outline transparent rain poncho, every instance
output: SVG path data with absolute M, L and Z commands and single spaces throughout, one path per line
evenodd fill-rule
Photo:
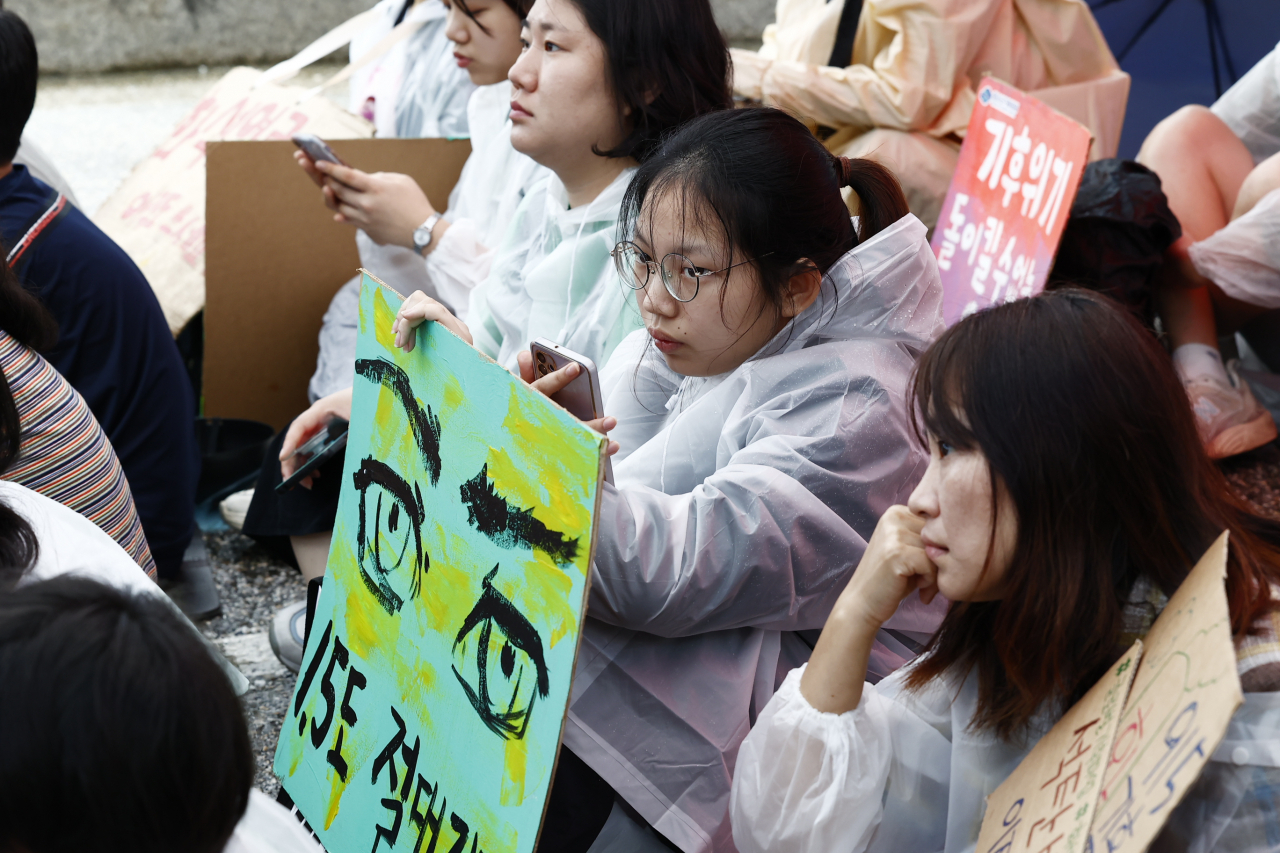
M 1190 247 L 1189 254 L 1198 271 L 1216 283 L 1229 297 L 1270 309 L 1280 308 L 1280 192 L 1279 188 L 1267 194 L 1249 211 L 1210 236 Z M 1278 45 L 1214 103 L 1212 110 L 1243 142 L 1257 164 L 1280 152 L 1280 49 Z
M 469 132 L 469 100 L 477 89 L 452 56 L 453 46 L 444 33 L 448 11 L 439 0 L 425 0 L 406 10 L 405 21 L 423 21 L 417 31 L 353 74 L 350 85 L 349 110 L 374 122 L 378 137 L 466 137 Z M 360 278 L 357 274 L 336 293 L 324 317 L 316 369 L 307 389 L 311 401 L 352 386 Z M 411 249 L 393 245 L 379 246 L 362 230 L 355 231 L 360 265 L 405 297 L 418 289 L 437 297 L 421 256 Z M 369 27 L 352 39 L 349 55 L 356 63 L 391 33 L 397 16 L 404 7 L 404 0 L 383 0 L 374 8 L 379 14 Z M 450 196 L 451 207 L 458 192 Z
M 459 68 L 453 55 L 454 46 L 445 33 L 448 11 L 439 0 L 423 0 L 408 10 L 405 21 L 422 21 L 421 27 L 375 62 L 370 78 L 362 87 L 363 94 L 357 94 L 353 83 L 352 102 L 368 96 L 374 99 L 372 114 L 379 138 L 464 138 L 469 136 L 469 101 L 476 88 L 463 68 Z M 357 244 L 362 266 L 406 297 L 416 290 L 430 291 L 430 285 L 420 254 L 400 246 L 380 246 L 362 231 L 357 231 Z M 388 17 L 351 42 L 352 61 L 358 59 L 360 51 L 371 49 L 390 28 L 400 4 L 394 3 L 387 7 Z
M 622 198 L 635 170 L 626 169 L 590 203 L 570 209 L 565 186 L 553 173 L 534 186 L 522 201 L 494 259 L 489 278 L 472 291 L 467 321 L 476 347 L 513 372 L 517 370 L 516 356 L 536 338 L 544 337 L 589 358 L 602 368 L 615 348 L 628 333 L 643 326 L 633 295 L 619 280 L 610 254 L 618 239 L 617 228 Z
M 451 227 L 443 233 L 436 248 L 426 257 L 425 267 L 430 289 L 425 292 L 449 306 L 460 319 L 466 321 L 471 291 L 488 277 L 497 250 L 521 203 L 533 186 L 550 174 L 548 170 L 511 146 L 512 124 L 510 120 L 511 83 L 504 82 L 478 88 L 471 97 L 468 112 L 472 151 L 450 196 L 448 210 L 443 214 Z
M 732 849 L 728 813 L 730 783 L 739 744 L 787 670 L 807 659 L 810 646 L 794 632 L 820 628 L 859 561 L 881 513 L 904 502 L 927 466 L 927 455 L 911 435 L 905 397 L 917 356 L 941 330 L 941 281 L 921 223 L 909 215 L 840 258 L 824 278 L 820 298 L 747 362 L 727 374 L 702 379 L 674 374 L 641 330 L 625 339 L 602 374 L 606 412 L 617 417 L 622 456 L 614 462 L 616 486 L 603 485 L 589 604 L 563 742 L 607 781 L 647 822 L 686 852 Z M 911 642 L 928 636 L 942 619 L 944 603 L 925 609 L 916 598 L 884 626 L 873 664 L 882 675 L 913 657 Z
M 896 853 L 902 851 L 969 853 L 975 849 L 985 809 L 985 797 L 999 786 L 1061 714 L 1046 708 L 1032 722 L 1023 741 L 1011 742 L 969 729 L 977 706 L 977 676 L 938 679 L 915 694 L 904 690 L 904 670 L 866 689 L 858 708 L 840 715 L 816 711 L 799 691 L 800 669 L 790 674 L 741 747 L 733 789 L 732 820 L 737 848 L 745 853 Z M 1245 693 L 1245 704 L 1234 714 L 1225 737 L 1151 849 L 1191 852 L 1270 853 L 1279 848 L 1280 824 L 1276 809 L 1280 784 L 1280 693 Z

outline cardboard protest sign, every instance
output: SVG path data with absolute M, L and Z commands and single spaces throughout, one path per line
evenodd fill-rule
M 1243 701 L 1224 582 L 1227 564 L 1228 536 L 1225 532 L 1204 555 L 1168 603 L 1144 640 L 1144 651 L 1108 761 L 1092 833 L 1094 851 L 1146 851 L 1225 735 L 1230 719 Z
M 1224 737 L 1230 719 L 1243 701 L 1224 585 L 1229 537 L 1224 532 L 1191 571 L 1146 635 L 1047 733 L 1005 782 L 990 795 L 976 850 L 982 853 L 1030 849 L 1042 853 L 1144 851 L 1151 844 Z
M 529 853 L 536 844 L 559 745 L 585 606 L 605 440 L 436 323 L 420 326 L 412 354 L 394 349 L 391 326 L 400 298 L 366 274 L 363 291 L 351 423 L 338 515 L 324 584 L 292 702 L 287 712 L 275 760 L 275 773 L 330 853 L 439 850 Z
M 1046 282 L 1090 149 L 1089 129 L 1001 81 L 984 77 L 932 242 L 944 288 L 944 320 L 949 325 L 982 308 L 1039 292 Z
M 1107 759 L 1143 647 L 1139 640 L 1077 704 L 1043 737 L 1010 776 L 987 799 L 987 812 L 975 850 L 983 851 L 1053 850 L 1063 853 L 1085 849 Z
M 320 96 L 299 102 L 306 89 L 265 84 L 254 88 L 262 73 L 242 66 L 227 73 L 147 160 L 143 161 L 96 213 L 93 221 L 128 253 L 147 277 L 157 295 L 172 332 L 176 335 L 204 305 L 205 217 L 205 145 L 209 140 L 287 140 L 294 134 L 306 130 L 327 139 L 371 137 L 373 126 Z
M 203 399 L 205 416 L 257 420 L 281 429 L 308 406 L 307 386 L 317 364 L 318 332 L 334 295 L 361 266 L 352 226 L 335 223 L 318 190 L 292 159 L 296 147 L 288 141 L 227 141 L 208 144 L 207 246 L 205 256 L 206 303 L 204 317 Z M 443 210 L 471 148 L 468 140 L 422 139 L 357 139 L 332 142 L 336 154 L 347 162 L 368 172 L 385 171 L 411 175 L 438 210 Z

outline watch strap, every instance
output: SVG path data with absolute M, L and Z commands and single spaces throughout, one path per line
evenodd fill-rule
M 442 219 L 442 215 L 438 211 L 430 216 L 414 231 L 413 238 L 415 249 L 419 254 L 432 243 L 433 236 L 433 231 L 438 222 Z

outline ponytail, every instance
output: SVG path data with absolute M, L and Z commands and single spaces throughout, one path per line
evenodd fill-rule
M 859 204 L 858 240 L 862 242 L 896 222 L 910 211 L 898 180 L 886 167 L 872 160 L 843 157 L 833 157 L 833 164 L 840 187 L 848 187 L 856 194 Z

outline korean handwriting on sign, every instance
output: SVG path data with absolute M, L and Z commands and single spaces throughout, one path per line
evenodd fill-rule
M 983 221 L 968 221 L 964 210 L 970 201 L 970 196 L 964 193 L 957 193 L 942 233 L 944 241 L 938 256 L 939 269 L 950 270 L 958 247 L 961 252 L 967 252 L 967 265 L 974 269 L 970 287 L 979 295 L 986 295 L 990 285 L 992 304 L 1030 295 L 1035 279 L 1036 262 L 1034 257 L 1023 253 L 1016 254 L 1017 236 L 1011 236 L 1003 242 L 1005 223 L 995 216 L 987 216 Z
M 343 752 L 344 736 L 362 720 L 352 703 L 354 693 L 367 687 L 366 677 L 354 664 L 353 657 L 335 631 L 331 620 L 323 632 L 299 685 L 293 711 L 301 738 L 310 722 L 310 743 L 314 749 L 326 748 L 326 760 L 343 783 L 353 782 L 350 764 Z M 420 771 L 421 737 L 415 736 L 410 747 L 406 723 L 396 707 L 389 707 L 390 715 L 397 729 L 372 762 L 369 780 L 374 787 L 387 786 L 387 795 L 381 798 L 381 805 L 388 810 L 387 825 L 377 824 L 371 830 L 372 844 L 371 853 L 377 853 L 379 848 L 394 849 L 406 817 L 417 832 L 413 853 L 436 853 L 448 804 L 438 785 L 430 783 Z M 465 820 L 455 812 L 449 814 L 449 825 L 456 837 L 447 853 L 483 853 L 477 833 L 473 833 Z M 309 718 L 303 707 L 316 681 L 324 709 L 322 716 Z M 338 683 L 344 672 L 346 677 L 339 695 Z M 330 737 L 336 722 L 336 733 Z
M 1016 844 L 1017 850 L 1032 850 L 1041 853 L 1052 853 L 1065 836 L 1065 831 L 1058 827 L 1058 821 L 1073 812 L 1079 814 L 1081 809 L 1088 810 L 1089 804 L 1077 802 L 1076 795 L 1080 785 L 1084 756 L 1092 750 L 1092 744 L 1086 743 L 1086 735 L 1102 718 L 1096 718 L 1072 731 L 1073 740 L 1059 759 L 1055 771 L 1039 785 L 1039 790 L 1051 792 L 1053 813 L 1046 817 L 1038 817 L 1025 828 L 1025 844 Z M 1013 853 L 1022 822 L 1021 812 L 1025 802 L 1025 798 L 1016 801 L 1011 805 L 1002 821 L 1003 833 L 985 853 Z
M 1151 743 L 1148 748 L 1154 750 L 1154 764 L 1138 779 L 1134 772 L 1142 773 L 1131 765 L 1119 781 L 1119 787 L 1125 798 L 1096 827 L 1093 841 L 1097 849 L 1104 849 L 1109 853 L 1122 849 L 1133 836 L 1136 823 L 1143 818 L 1156 815 L 1172 805 L 1179 780 L 1189 763 L 1201 764 L 1207 759 L 1206 739 L 1196 722 L 1198 703 L 1192 700 L 1174 716 L 1161 738 Z M 1123 737 L 1118 739 L 1111 760 L 1113 766 L 1146 757 L 1132 754 L 1141 740 L 1142 716 L 1139 712 L 1137 721 L 1129 727 L 1138 726 L 1137 737 L 1126 748 Z M 1105 789 L 1102 797 L 1114 799 L 1115 794 Z
M 388 795 L 380 800 L 389 813 L 389 826 L 376 825 L 372 853 L 377 853 L 380 845 L 394 849 L 403 826 L 407 803 L 409 820 L 417 832 L 412 853 L 435 853 L 440 839 L 444 816 L 447 810 L 447 799 L 441 792 L 441 784 L 429 782 L 418 770 L 421 741 L 420 736 L 415 736 L 412 748 L 408 745 L 406 724 L 398 711 L 393 707 L 389 710 L 398 729 L 372 763 L 371 781 L 376 786 L 384 769 Z M 449 812 L 449 824 L 456 837 L 447 853 L 467 853 L 467 841 L 471 840 L 470 853 L 484 853 L 479 846 L 479 832 L 472 833 L 467 822 L 455 812 Z M 397 764 L 397 755 L 403 765 L 403 782 Z M 409 802 L 410 790 L 414 794 Z
M 956 192 L 949 211 L 945 211 L 940 222 L 942 241 L 938 251 L 939 270 L 949 271 L 956 260 L 963 260 L 965 270 L 971 270 L 969 285 L 974 293 L 992 305 L 1030 295 L 1036 283 L 1036 246 L 1026 237 L 1027 231 L 1013 226 L 1018 219 L 1030 222 L 1048 239 L 1054 234 L 1075 166 L 1047 144 L 1033 139 L 1028 122 L 1015 129 L 1014 123 L 991 117 L 982 124 L 991 141 L 976 175 L 978 185 L 994 192 L 994 199 L 978 203 L 966 192 Z M 977 310 L 976 300 L 970 309 Z
M 1075 163 L 1065 160 L 1043 142 L 1035 144 L 1029 135 L 1029 127 L 1024 123 L 1016 136 L 1012 124 L 989 117 L 983 126 L 992 137 L 991 145 L 977 174 L 979 181 L 986 181 L 989 189 L 1002 189 L 1002 207 L 1008 209 L 1015 197 L 1021 195 L 1020 216 L 1032 219 L 1047 233 L 1051 234 Z M 1048 186 L 1051 174 L 1053 179 L 1052 188 Z M 1022 181 L 1025 169 L 1027 180 Z

